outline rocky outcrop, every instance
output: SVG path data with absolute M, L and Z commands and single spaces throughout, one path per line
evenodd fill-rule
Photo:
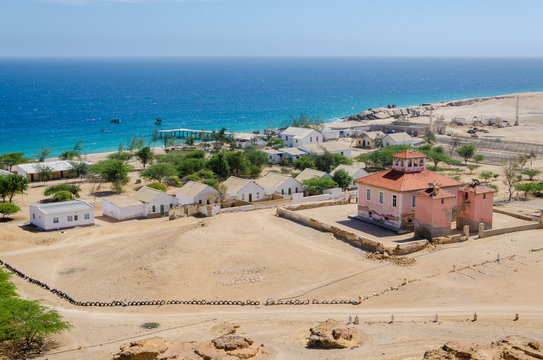
M 226 360 L 247 359 L 262 360 L 268 358 L 268 352 L 264 345 L 258 345 L 248 338 L 243 336 L 233 335 L 223 335 L 209 341 L 199 342 L 181 342 L 167 343 L 164 339 L 157 337 L 129 343 L 121 346 L 121 350 L 118 354 L 114 355 L 113 360 L 206 360 Z
M 235 323 L 224 322 L 216 325 L 212 328 L 212 333 L 216 335 L 230 335 L 235 334 L 237 330 L 239 327 L 239 325 Z
M 307 347 L 312 348 L 345 348 L 353 345 L 354 335 L 354 331 L 346 326 L 340 325 L 336 320 L 329 319 L 310 329 L 310 335 L 308 339 Z
M 486 346 L 482 346 L 470 343 L 465 343 L 454 341 L 448 342 L 439 349 L 427 351 L 424 355 L 423 360 L 499 360 L 503 359 L 508 360 L 528 360 L 543 359 L 543 343 L 520 336 L 509 336 L 499 341 Z
M 166 342 L 163 338 L 157 337 L 153 337 L 155 338 L 145 339 L 140 341 L 136 341 L 125 344 L 122 345 L 120 349 L 121 351 L 112 358 L 115 360 L 152 360 L 156 359 L 159 355 L 165 352 L 169 348 Z

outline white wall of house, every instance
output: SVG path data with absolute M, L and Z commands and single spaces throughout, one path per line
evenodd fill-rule
M 298 138 L 292 135 L 280 134 L 281 138 L 285 141 L 286 147 L 298 147 L 307 144 L 312 144 L 319 143 L 323 142 L 323 135 L 315 130 L 311 130 L 308 135 L 307 135 L 302 138 Z
M 339 139 L 340 135 L 340 131 L 338 130 L 334 130 L 327 128 L 326 128 L 322 130 L 322 133 L 325 141 L 335 140 Z
M 207 187 L 201 191 L 193 197 L 180 194 L 176 194 L 176 198 L 179 205 L 197 204 L 201 204 L 205 205 L 209 204 L 213 204 L 217 202 L 217 198 L 219 194 L 218 191 L 211 187 Z
M 167 193 L 161 192 L 156 196 L 148 203 L 144 204 L 144 216 L 161 215 L 168 215 L 169 209 L 176 206 L 178 202 L 176 198 L 169 195 Z
M 272 164 L 276 164 L 280 163 L 281 155 L 282 154 L 276 154 L 266 153 L 268 160 L 268 162 Z
M 414 139 L 399 141 L 394 140 L 391 136 L 387 135 L 383 138 L 383 145 L 384 147 L 392 145 L 406 145 L 413 146 L 414 142 Z
M 245 186 L 236 193 L 228 193 L 229 196 L 236 199 L 249 202 L 260 201 L 265 199 L 265 190 L 258 185 L 252 182 L 248 182 Z
M 102 211 L 103 215 L 111 217 L 120 220 L 124 220 L 137 218 L 144 217 L 144 206 L 142 202 L 141 205 L 130 206 L 128 207 L 123 207 L 121 208 L 113 204 L 104 197 L 102 200 Z
M 278 186 L 274 188 L 269 186 L 262 185 L 266 194 L 269 195 L 274 194 L 278 194 L 288 198 L 295 193 L 303 192 L 302 184 L 294 178 L 286 178 L 286 180 Z
M 67 212 L 46 214 L 39 209 L 38 206 L 29 206 L 30 214 L 30 223 L 45 230 L 50 230 L 61 229 L 79 226 L 94 225 L 94 209 L 91 208 L 83 210 L 78 210 Z

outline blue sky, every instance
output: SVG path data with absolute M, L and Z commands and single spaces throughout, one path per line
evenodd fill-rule
M 358 0 L 0 0 L 0 56 L 520 56 L 543 56 L 543 27 L 541 23 L 543 0 L 376 0 L 372 1 Z

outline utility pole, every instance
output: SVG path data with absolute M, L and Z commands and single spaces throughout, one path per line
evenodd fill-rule
M 516 100 L 516 120 L 514 126 L 519 126 L 519 97 L 517 97 Z

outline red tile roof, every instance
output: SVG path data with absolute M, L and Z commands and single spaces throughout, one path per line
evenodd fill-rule
M 422 158 L 426 158 L 428 156 L 427 155 L 412 149 L 408 149 L 403 151 L 402 151 L 393 155 L 393 157 L 395 157 L 403 159 Z
M 440 199 L 451 198 L 455 197 L 455 195 L 448 191 L 441 189 L 437 189 L 437 195 L 434 188 L 426 188 L 428 189 L 421 190 L 414 193 L 414 195 L 419 196 L 435 199 Z
M 395 191 L 413 191 L 425 189 L 429 187 L 428 183 L 435 182 L 439 183 L 442 188 L 461 186 L 463 183 L 435 172 L 428 170 L 424 170 L 420 172 L 410 173 L 405 173 L 397 170 L 389 169 L 355 180 L 358 183 L 379 187 Z

